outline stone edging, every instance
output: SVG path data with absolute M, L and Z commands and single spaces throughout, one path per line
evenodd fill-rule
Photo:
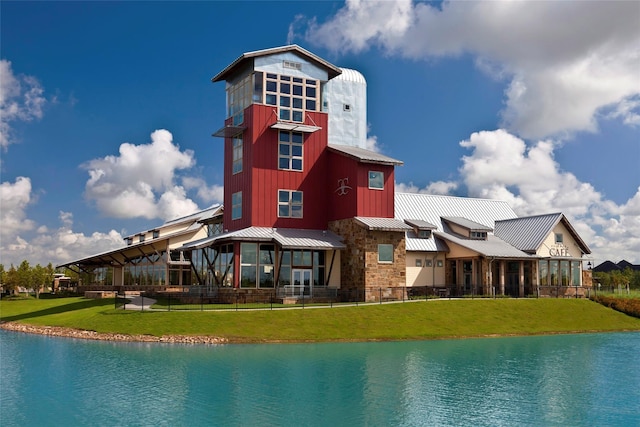
M 215 345 L 228 343 L 227 339 L 218 337 L 206 336 L 170 335 L 160 337 L 149 335 L 132 335 L 116 333 L 100 333 L 93 331 L 53 326 L 37 326 L 24 324 L 13 322 L 1 322 L 0 328 L 6 330 L 17 332 L 59 337 L 105 341 L 140 342 L 174 343 L 193 344 L 210 344 Z

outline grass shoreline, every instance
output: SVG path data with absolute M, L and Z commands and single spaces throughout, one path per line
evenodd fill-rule
M 78 298 L 0 302 L 0 328 L 47 335 L 98 340 L 209 344 L 234 343 L 287 343 L 393 341 L 472 338 L 609 332 L 640 331 L 640 320 L 588 300 L 522 299 L 428 301 L 344 307 L 263 311 L 183 312 L 123 311 L 113 309 L 113 300 L 90 300 Z

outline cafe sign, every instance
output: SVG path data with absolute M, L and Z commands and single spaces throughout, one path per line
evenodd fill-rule
M 552 257 L 571 257 L 568 247 L 562 244 L 555 244 L 549 248 L 549 255 Z

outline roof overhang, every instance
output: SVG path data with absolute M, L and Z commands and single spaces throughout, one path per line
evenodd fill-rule
M 225 125 L 212 134 L 212 136 L 217 137 L 225 138 L 234 137 L 242 133 L 247 127 L 230 125 Z
M 330 231 L 326 230 L 290 229 L 282 229 L 266 227 L 249 227 L 247 228 L 225 233 L 188 243 L 178 249 L 182 251 L 200 249 L 212 246 L 216 244 L 233 241 L 258 242 L 272 242 L 277 244 L 284 249 L 304 249 L 327 250 L 338 250 L 346 248 L 341 237 Z
M 321 129 L 321 127 L 312 125 L 308 125 L 300 123 L 286 122 L 279 121 L 270 126 L 272 130 L 273 129 L 281 130 L 292 131 L 307 133 L 313 133 Z

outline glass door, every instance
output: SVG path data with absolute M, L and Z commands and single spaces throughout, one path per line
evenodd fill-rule
M 311 296 L 312 276 L 312 269 L 293 269 L 292 291 L 294 296 Z

